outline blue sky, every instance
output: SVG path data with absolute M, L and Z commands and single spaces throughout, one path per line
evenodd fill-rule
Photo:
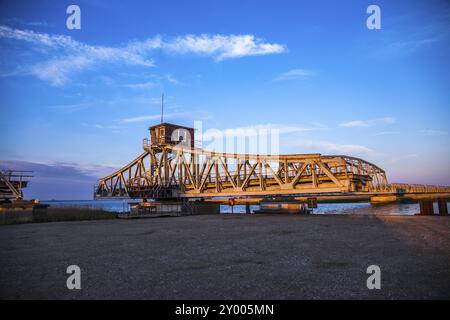
M 159 122 L 161 92 L 166 93 L 166 121 L 192 126 L 194 120 L 202 120 L 204 128 L 278 127 L 281 131 L 281 153 L 300 153 L 346 154 L 361 157 L 385 169 L 391 182 L 450 184 L 449 141 L 450 62 L 449 58 L 450 5 L 446 1 L 115 1 L 2 1 L 0 5 L 0 78 L 1 115 L 0 168 L 34 168 L 36 177 L 27 191 L 30 197 L 70 199 L 90 198 L 93 184 L 97 178 L 130 161 L 140 153 L 142 138 L 148 135 L 147 127 Z M 68 30 L 66 9 L 71 3 L 81 7 L 81 30 Z M 366 9 L 371 3 L 381 7 L 381 30 L 368 30 Z

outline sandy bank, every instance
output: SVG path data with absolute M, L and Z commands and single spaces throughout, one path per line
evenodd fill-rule
M 0 262 L 0 298 L 66 298 L 209 299 L 256 299 L 375 298 L 399 299 L 406 298 L 450 298 L 450 217 L 382 216 L 212 215 L 139 220 L 102 220 L 0 226 L 0 248 L 2 255 Z M 82 271 L 82 291 L 69 291 L 66 287 L 66 267 L 72 264 L 79 265 Z M 366 286 L 366 268 L 373 264 L 380 266 L 382 273 L 382 290 L 368 290 Z

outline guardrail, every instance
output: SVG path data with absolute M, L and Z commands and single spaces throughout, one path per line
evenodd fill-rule
M 383 185 L 375 186 L 369 189 L 372 192 L 385 192 L 401 194 L 408 193 L 450 193 L 450 186 L 437 186 L 433 185 L 415 184 L 392 183 L 392 184 Z

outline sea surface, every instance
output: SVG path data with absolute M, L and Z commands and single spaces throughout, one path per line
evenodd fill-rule
M 319 203 L 317 208 L 312 212 L 315 214 L 367 214 L 374 215 L 378 214 L 383 215 L 411 215 L 419 213 L 419 204 L 415 203 L 409 204 L 381 204 L 373 205 L 369 203 Z M 100 209 L 116 213 L 129 211 L 129 203 L 135 202 L 139 202 L 139 200 L 132 200 L 129 199 L 125 200 L 63 200 L 43 201 L 40 203 L 48 204 L 53 207 L 80 208 L 93 210 Z M 221 213 L 231 213 L 232 211 L 237 214 L 241 214 L 245 213 L 245 205 L 235 205 L 233 209 L 227 205 L 221 205 Z M 251 205 L 250 207 L 251 213 L 259 209 L 259 205 Z M 434 211 L 438 213 L 437 202 L 434 205 Z

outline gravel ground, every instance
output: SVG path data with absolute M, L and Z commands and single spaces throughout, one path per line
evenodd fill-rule
M 6 299 L 342 299 L 421 299 L 450 298 L 450 217 L 396 216 L 336 216 L 262 215 L 205 215 L 133 220 L 108 220 L 46 223 L 0 226 L 0 299 Z M 66 286 L 66 267 L 74 264 L 81 268 L 81 290 L 68 290 Z M 381 290 L 368 290 L 366 286 L 366 267 L 374 264 L 381 268 Z

